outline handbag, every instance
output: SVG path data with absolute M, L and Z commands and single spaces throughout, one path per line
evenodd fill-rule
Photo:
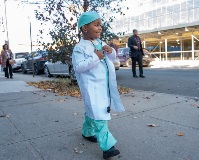
M 11 65 L 15 63 L 14 62 L 11 58 L 9 61 L 10 66 Z

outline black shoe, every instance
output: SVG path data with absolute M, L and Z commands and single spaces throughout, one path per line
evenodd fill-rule
M 13 77 L 9 77 L 12 79 L 13 79 Z
M 138 78 L 138 76 L 136 75 L 132 76 L 135 78 Z
M 103 151 L 103 158 L 105 159 L 116 156 L 120 154 L 120 152 L 117 148 L 116 150 L 114 146 L 112 147 L 108 150 L 107 151 Z
M 97 142 L 97 137 L 95 136 L 86 137 L 82 134 L 83 137 L 88 140 L 92 142 Z
M 9 79 L 9 77 L 6 78 Z
M 141 75 L 140 76 L 141 78 L 145 78 L 145 76 Z

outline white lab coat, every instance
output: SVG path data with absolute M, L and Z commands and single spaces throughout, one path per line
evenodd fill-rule
M 109 105 L 110 100 L 108 92 L 108 87 L 106 73 L 106 69 L 103 62 L 100 60 L 94 51 L 95 47 L 93 45 L 90 40 L 85 40 L 82 38 L 79 43 L 75 47 L 72 56 L 72 61 L 76 76 L 77 80 L 81 93 L 85 108 L 86 114 L 89 118 L 96 120 L 110 120 L 111 118 L 110 113 L 107 113 L 107 108 Z M 116 57 L 116 53 L 114 49 L 110 55 L 105 53 L 105 57 L 109 72 L 109 83 L 111 102 L 111 109 L 119 112 L 124 110 L 117 87 L 116 77 L 114 64 L 112 63 Z M 102 43 L 102 46 L 107 45 L 104 43 Z

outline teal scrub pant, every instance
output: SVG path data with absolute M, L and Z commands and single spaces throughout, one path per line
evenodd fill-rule
M 94 120 L 85 115 L 85 120 L 83 124 L 82 133 L 85 137 L 96 136 L 99 146 L 102 151 L 106 151 L 110 149 L 111 147 L 115 145 L 117 141 L 115 139 L 111 133 L 110 132 L 108 128 L 107 121 L 105 120 Z

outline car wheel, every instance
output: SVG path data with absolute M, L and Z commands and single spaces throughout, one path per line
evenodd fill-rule
M 150 65 L 148 63 L 144 65 L 144 67 L 148 67 Z
M 51 75 L 47 66 L 45 66 L 44 69 L 44 73 L 46 77 L 52 77 L 52 75 Z
M 71 82 L 76 82 L 75 72 L 72 66 L 70 66 L 69 71 Z
M 36 64 L 34 66 L 34 72 L 37 76 L 38 75 L 40 74 L 40 70 L 38 68 Z
M 129 58 L 126 62 L 126 66 L 129 67 L 133 66 L 132 65 L 132 60 Z
M 21 69 L 23 74 L 26 74 L 27 72 L 22 64 Z

